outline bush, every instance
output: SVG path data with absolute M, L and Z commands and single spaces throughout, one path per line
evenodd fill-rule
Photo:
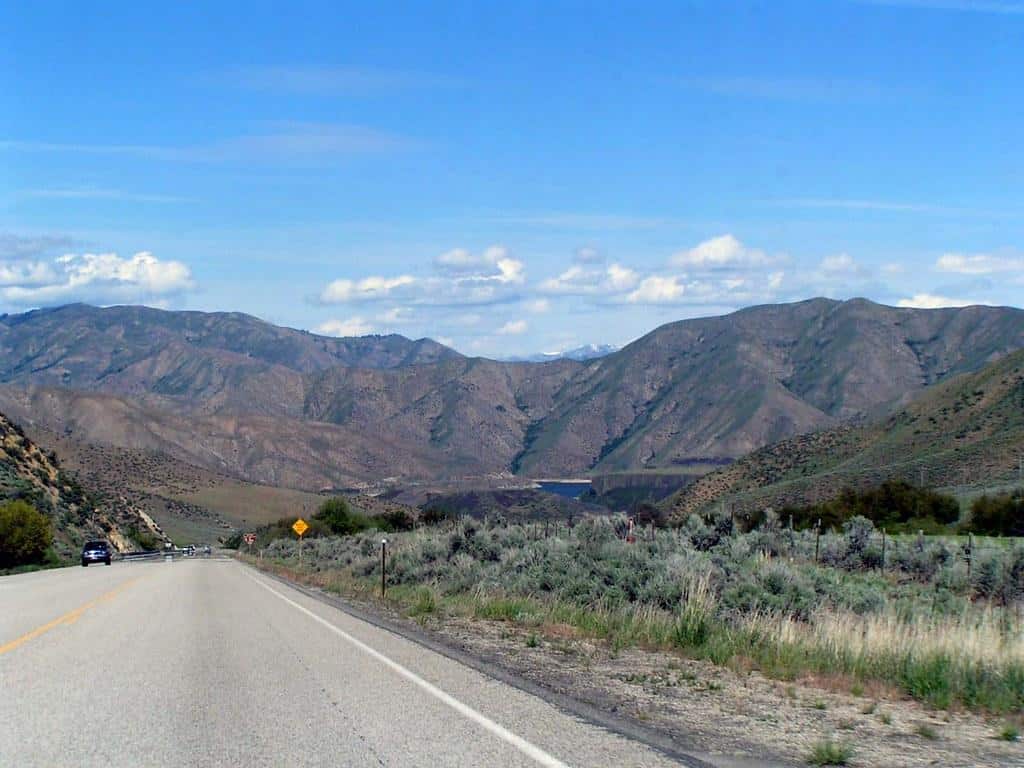
M 984 495 L 975 500 L 971 507 L 970 519 L 964 527 L 967 531 L 979 534 L 1001 536 L 1024 536 L 1024 491 L 1017 490 L 1010 494 L 1003 494 L 995 496 Z
M 161 540 L 149 531 L 138 528 L 138 526 L 132 525 L 125 532 L 127 537 L 133 541 L 141 550 L 148 551 L 152 551 L 160 548 Z
M 0 568 L 11 568 L 23 565 L 45 562 L 47 552 L 53 541 L 50 520 L 25 501 L 17 500 L 0 505 Z
M 409 531 L 414 528 L 414 519 L 404 510 L 398 509 L 373 516 L 370 520 L 377 529 L 387 532 L 394 532 Z
M 853 755 L 853 749 L 849 744 L 828 740 L 817 742 L 813 747 L 808 759 L 808 764 L 819 766 L 837 766 L 847 765 Z
M 370 527 L 370 522 L 364 517 L 353 512 L 346 501 L 342 498 L 338 497 L 326 500 L 320 507 L 317 513 L 313 515 L 313 520 L 321 522 L 328 531 L 336 535 L 350 535 L 365 530 Z
M 438 506 L 430 506 L 423 510 L 420 516 L 420 522 L 425 525 L 431 526 L 453 521 L 456 516 L 450 511 Z
M 926 489 L 918 488 L 903 481 L 886 481 L 876 487 L 860 491 L 849 488 L 843 489 L 838 497 L 827 502 L 805 507 L 786 507 L 780 511 L 783 520 L 792 515 L 795 527 L 802 529 L 813 527 L 820 518 L 823 529 L 840 529 L 846 521 L 858 516 L 865 518 L 877 526 L 886 526 L 890 532 L 918 530 L 916 526 L 930 529 L 955 523 L 960 515 L 959 505 L 955 498 Z

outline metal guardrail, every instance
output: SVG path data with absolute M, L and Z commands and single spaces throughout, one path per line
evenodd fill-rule
M 180 547 L 170 549 L 123 553 L 117 559 L 130 562 L 135 561 L 156 560 L 165 558 L 169 555 L 174 558 L 181 557 L 202 557 L 207 558 L 212 556 L 213 552 L 212 547 Z

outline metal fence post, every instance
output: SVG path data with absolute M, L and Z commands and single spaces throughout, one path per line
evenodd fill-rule
M 382 538 L 381 545 L 381 598 L 384 599 L 386 595 L 386 554 L 387 540 Z
M 971 593 L 971 578 L 973 554 L 973 533 L 968 533 L 968 543 L 966 555 L 967 563 L 967 581 L 968 593 Z

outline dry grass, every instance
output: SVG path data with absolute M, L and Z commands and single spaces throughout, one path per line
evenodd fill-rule
M 789 644 L 811 647 L 817 651 L 843 659 L 865 659 L 882 656 L 894 656 L 906 659 L 920 659 L 932 657 L 954 658 L 965 664 L 1001 669 L 1013 665 L 1024 666 L 1024 630 L 1019 619 L 1009 611 L 986 607 L 952 616 L 943 616 L 933 620 L 922 616 L 909 621 L 890 610 L 875 614 L 859 615 L 820 610 L 806 623 L 789 617 L 761 615 L 749 619 L 750 628 Z

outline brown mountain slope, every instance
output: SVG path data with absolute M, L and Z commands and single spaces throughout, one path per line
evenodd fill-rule
M 351 486 L 365 480 L 389 477 L 399 462 L 409 476 L 431 478 L 439 476 L 445 471 L 434 452 L 422 452 L 385 434 L 366 436 L 336 425 L 277 416 L 253 415 L 202 415 L 180 414 L 144 406 L 131 400 L 111 395 L 44 388 L 19 389 L 0 385 L 0 409 L 5 409 L 28 426 L 45 429 L 85 442 L 167 454 L 177 460 L 217 472 L 260 483 L 295 488 L 314 489 Z M 485 471 L 477 463 L 470 468 L 481 474 Z
M 164 452 L 189 463 L 252 480 L 313 489 L 392 477 L 414 480 L 516 473 L 541 478 L 620 470 L 670 468 L 704 460 L 737 457 L 768 443 L 878 412 L 949 376 L 974 369 L 1024 345 L 1024 310 L 986 307 L 940 310 L 897 309 L 859 300 L 845 302 L 817 299 L 795 304 L 755 307 L 722 317 L 688 320 L 663 326 L 620 351 L 590 362 L 508 363 L 466 358 L 408 340 L 330 340 L 271 326 L 244 316 L 160 312 L 135 308 L 105 310 L 77 307 L 5 318 L 0 324 L 0 380 L 11 384 L 0 393 L 0 407 L 59 432 L 69 427 L 82 440 Z M 378 366 L 331 364 L 353 359 L 340 351 L 358 349 Z
M 740 512 L 788 504 L 804 504 L 832 497 L 843 487 L 866 487 L 891 478 L 940 487 L 977 485 L 982 487 L 1018 481 L 1024 446 L 1024 350 L 1011 354 L 973 374 L 965 374 L 931 388 L 891 417 L 866 426 L 847 426 L 793 438 L 760 449 L 728 467 L 708 475 L 678 493 L 667 504 L 677 521 L 722 503 Z
M 48 516 L 54 533 L 54 549 L 63 560 L 72 559 L 79 554 L 79 548 L 87 538 L 105 538 L 122 552 L 136 547 L 131 537 L 140 531 L 159 536 L 161 531 L 135 509 L 115 501 L 97 501 L 86 493 L 76 481 L 63 471 L 54 453 L 44 451 L 26 436 L 22 428 L 0 413 L 0 500 L 23 499 Z
M 661 327 L 623 349 L 589 365 L 558 393 L 552 413 L 531 427 L 529 442 L 517 465 L 524 473 L 570 474 L 592 468 L 605 471 L 641 467 L 666 467 L 705 457 L 738 457 L 766 443 L 868 414 L 948 376 L 977 369 L 1009 351 L 1024 348 L 1024 310 L 972 306 L 964 309 L 921 310 L 887 307 L 863 300 L 840 302 L 816 299 L 795 304 L 754 307 L 721 317 L 682 321 Z

